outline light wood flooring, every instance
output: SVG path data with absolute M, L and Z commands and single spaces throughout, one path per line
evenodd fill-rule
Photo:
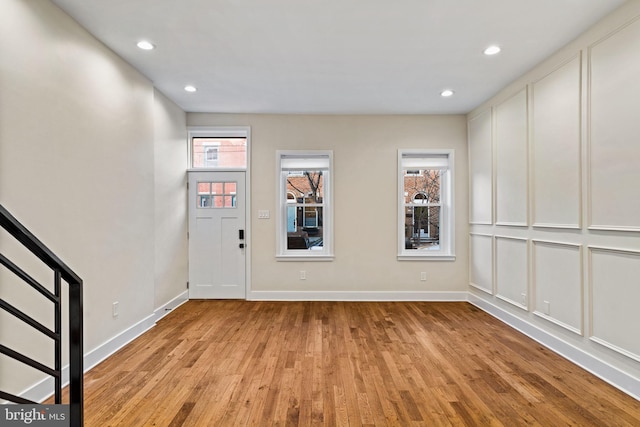
M 188 301 L 160 321 L 157 326 L 85 374 L 85 426 L 286 426 L 290 425 L 359 426 L 640 426 L 640 402 L 612 387 L 468 303 L 399 302 L 395 303 L 323 302 Z

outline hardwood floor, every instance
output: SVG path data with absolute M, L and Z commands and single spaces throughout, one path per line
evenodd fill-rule
M 90 426 L 242 426 L 246 425 L 405 426 L 508 426 L 529 425 L 552 426 L 640 426 L 640 403 L 555 354 L 468 303 L 419 303 L 189 301 L 160 321 L 157 326 L 87 373 L 85 383 L 85 425 Z

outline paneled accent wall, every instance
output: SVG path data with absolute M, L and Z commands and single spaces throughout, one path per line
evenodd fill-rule
M 493 181 L 491 172 L 493 159 L 491 124 L 491 111 L 487 110 L 469 121 L 468 126 L 469 139 L 475 142 L 473 145 L 469 145 L 470 195 L 470 207 L 469 220 L 471 224 L 492 224 L 493 206 L 492 189 Z
M 527 239 L 502 236 L 496 236 L 496 293 L 497 297 L 513 305 L 522 309 L 527 310 L 528 306 L 528 246 Z
M 629 251 L 597 247 L 589 247 L 589 267 L 592 317 L 591 336 L 593 340 L 607 346 L 640 362 L 640 333 L 637 329 L 640 325 L 640 311 L 637 306 L 640 299 L 640 251 Z M 633 333 L 629 334 L 625 325 L 632 325 Z
M 487 293 L 493 294 L 493 237 L 490 235 L 478 234 L 472 233 L 469 239 L 470 261 L 470 285 Z
M 584 366 L 606 366 L 598 374 L 637 397 L 640 391 L 640 171 L 640 3 L 627 2 L 625 6 L 523 76 L 468 115 L 470 196 L 469 275 L 471 300 L 522 330 L 537 331 L 561 352 Z
M 498 224 L 506 225 L 527 226 L 527 217 L 528 173 L 527 156 L 527 92 L 526 87 L 494 108 L 495 126 L 496 170 L 496 219 Z
M 590 69 L 589 90 L 589 122 L 591 131 L 589 140 L 590 224 L 591 228 L 608 229 L 640 230 L 640 142 L 640 87 L 638 80 L 640 73 L 640 23 L 636 21 L 589 47 L 589 65 Z
M 580 216 L 581 206 L 581 170 L 580 165 L 581 155 L 580 134 L 581 112 L 581 70 L 580 55 L 577 55 L 567 63 L 532 84 L 532 150 L 533 190 L 533 226 L 568 228 L 579 228 L 581 224 Z
M 583 331 L 583 301 L 582 246 L 579 245 L 533 240 L 533 274 L 534 304 L 532 308 L 535 314 L 555 323 L 575 333 L 582 335 Z

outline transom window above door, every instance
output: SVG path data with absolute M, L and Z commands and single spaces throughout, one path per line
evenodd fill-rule
M 224 170 L 246 170 L 248 162 L 247 151 L 249 135 L 249 128 L 228 128 L 224 127 L 216 128 L 202 128 L 194 127 L 189 130 L 189 168 L 197 170 L 209 169 Z
M 191 141 L 192 164 L 192 168 L 212 168 L 219 169 L 238 168 L 242 169 L 246 168 L 246 154 L 247 142 L 246 137 L 213 138 L 211 137 L 193 137 Z

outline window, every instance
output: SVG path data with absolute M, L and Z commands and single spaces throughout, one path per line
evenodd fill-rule
M 236 192 L 237 182 L 225 182 L 197 181 L 197 207 L 203 209 L 236 208 Z
M 190 150 L 190 167 L 194 169 L 224 169 L 245 170 L 247 167 L 247 151 L 248 129 L 237 129 L 239 128 L 227 129 L 222 128 L 218 129 L 189 130 Z
M 332 164 L 332 151 L 278 151 L 277 155 L 278 173 L 278 225 L 277 229 L 278 259 L 285 260 L 306 259 L 329 260 L 333 257 L 332 246 L 331 174 Z
M 218 159 L 219 145 L 205 145 L 204 149 L 205 151 L 205 162 L 204 167 L 216 167 L 218 164 Z
M 418 259 L 428 259 L 455 260 L 454 245 L 453 177 L 454 155 L 453 150 L 398 150 L 398 258 L 403 260 Z

